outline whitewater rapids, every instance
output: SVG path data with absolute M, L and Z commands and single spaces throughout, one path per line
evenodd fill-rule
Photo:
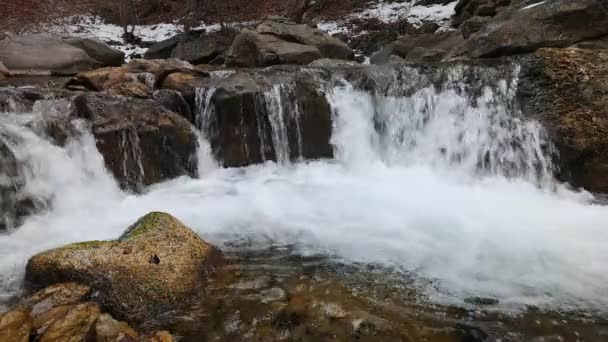
M 408 98 L 377 97 L 342 86 L 329 94 L 335 117 L 333 139 L 336 159 L 294 163 L 269 163 L 237 169 L 218 169 L 206 149 L 201 149 L 201 169 L 206 170 L 200 179 L 180 178 L 148 188 L 142 196 L 122 192 L 105 168 L 92 136 L 85 133 L 61 149 L 16 121 L 24 119 L 24 114 L 8 114 L 0 119 L 0 126 L 22 140 L 12 148 L 28 165 L 28 192 L 52 198 L 49 211 L 27 218 L 24 224 L 8 234 L 0 235 L 0 303 L 21 291 L 25 262 L 35 253 L 71 242 L 117 238 L 134 220 L 151 211 L 165 211 L 179 218 L 205 239 L 221 247 L 226 242 L 246 240 L 261 248 L 273 245 L 294 245 L 300 254 L 324 254 L 344 262 L 373 263 L 397 268 L 422 280 L 422 289 L 431 300 L 443 303 L 460 303 L 470 296 L 498 298 L 504 306 L 536 305 L 562 309 L 603 310 L 608 304 L 608 207 L 593 204 L 593 195 L 553 182 L 541 126 L 510 116 L 509 108 L 493 104 L 494 94 L 488 89 L 474 109 L 456 92 L 437 93 L 427 88 Z

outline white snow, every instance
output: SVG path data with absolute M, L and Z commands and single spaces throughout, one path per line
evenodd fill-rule
M 525 10 L 530 9 L 532 8 L 543 4 L 547 2 L 545 1 L 543 1 L 541 2 L 529 5 L 520 9 L 521 10 Z
M 343 33 L 350 33 L 348 26 L 350 21 L 354 19 L 369 19 L 376 18 L 382 22 L 387 24 L 405 20 L 417 27 L 426 22 L 435 22 L 440 26 L 439 31 L 446 31 L 451 30 L 450 24 L 451 18 L 455 12 L 456 0 L 446 5 L 434 5 L 428 6 L 414 5 L 415 1 L 393 2 L 388 2 L 384 0 L 380 0 L 375 4 L 360 12 L 351 14 L 343 19 L 335 21 L 322 21 L 317 24 L 318 28 L 330 34 Z M 357 34 L 367 33 L 362 31 Z
M 61 26 L 53 26 L 45 28 L 45 31 L 53 33 L 90 38 L 96 38 L 111 44 L 115 48 L 125 52 L 127 59 L 134 53 L 143 55 L 147 49 L 134 44 L 125 44 L 122 37 L 124 31 L 121 26 L 112 24 L 105 23 L 101 18 L 92 16 L 83 16 L 67 20 L 73 24 Z M 176 23 L 163 23 L 152 25 L 137 25 L 134 30 L 134 34 L 145 42 L 158 42 L 172 37 L 184 31 L 183 26 Z M 199 26 L 192 28 L 195 30 L 204 30 L 208 32 L 215 32 L 221 29 L 220 24 L 206 24 L 201 22 Z M 240 27 L 251 24 L 247 22 L 229 24 L 229 26 Z

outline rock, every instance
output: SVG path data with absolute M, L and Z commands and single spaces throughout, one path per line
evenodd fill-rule
M 383 64 L 388 63 L 393 55 L 401 58 L 409 62 L 435 62 L 440 61 L 448 55 L 449 51 L 463 42 L 462 34 L 455 32 L 444 32 L 429 34 L 420 34 L 404 35 L 375 54 L 371 58 L 371 63 L 376 64 Z
M 347 60 L 329 59 L 326 58 L 322 59 L 316 60 L 309 64 L 309 66 L 314 67 L 327 67 L 331 68 L 338 67 L 355 67 L 359 65 L 359 63 L 353 61 Z
M 229 53 L 228 64 L 232 66 L 250 67 L 283 64 L 299 64 L 304 65 L 321 58 L 326 58 L 350 60 L 354 59 L 354 52 L 347 44 L 317 29 L 308 26 L 274 18 L 263 22 L 254 30 L 243 30 L 234 40 Z
M 173 342 L 177 341 L 175 339 L 169 332 L 165 331 L 160 331 L 145 335 L 141 338 L 140 342 Z
M 153 99 L 160 104 L 171 111 L 179 114 L 190 122 L 194 124 L 195 123 L 195 119 L 191 110 L 188 104 L 180 92 L 174 90 L 168 89 L 162 89 L 154 92 L 153 95 Z
M 20 305 L 29 309 L 33 318 L 37 318 L 41 314 L 55 307 L 75 304 L 83 300 L 89 294 L 91 287 L 72 282 L 68 283 L 54 284 L 38 292 L 24 300 Z
M 137 81 L 137 79 L 134 73 L 130 73 L 124 68 L 116 68 L 110 67 L 108 68 L 103 68 L 77 74 L 68 82 L 67 87 L 69 88 L 81 86 L 88 90 L 99 91 L 107 90 L 118 84 Z
M 460 28 L 464 39 L 468 39 L 472 34 L 478 32 L 484 28 L 488 24 L 492 21 L 486 17 L 475 16 L 465 21 Z
M 221 264 L 222 260 L 221 252 L 204 241 L 195 233 L 176 219 L 166 213 L 150 213 L 139 220 L 133 225 L 116 241 L 97 241 L 74 244 L 38 254 L 29 260 L 26 269 L 26 279 L 32 284 L 40 286 L 63 281 L 76 281 L 89 285 L 97 292 L 96 300 L 115 317 L 131 322 L 140 322 L 156 317 L 162 312 L 175 308 L 188 300 L 196 289 L 204 283 L 208 274 Z
M 89 56 L 84 50 L 73 46 L 62 40 L 61 37 L 45 34 L 30 34 L 7 38 L 0 41 L 0 59 L 13 75 L 72 75 L 81 72 L 95 69 L 103 65 Z
M 288 21 L 266 20 L 256 27 L 256 32 L 263 34 L 270 34 L 279 37 L 286 41 L 317 47 L 323 57 L 333 59 L 352 60 L 354 57 L 354 52 L 348 45 L 336 38 L 322 31 L 303 24 L 296 24 Z
M 174 73 L 168 76 L 164 79 L 161 87 L 164 89 L 168 89 L 178 91 L 184 98 L 188 103 L 194 104 L 195 94 L 196 87 L 200 85 L 203 85 L 205 81 L 200 77 L 192 73 L 184 72 L 180 72 L 178 73 Z
M 605 36 L 600 38 L 581 42 L 573 45 L 572 48 L 591 49 L 608 49 L 608 36 Z
M 94 303 L 82 303 L 72 307 L 63 317 L 55 319 L 46 329 L 43 334 L 39 337 L 38 341 L 43 342 L 77 342 L 84 341 L 87 337 L 92 329 L 93 325 L 100 315 L 100 311 L 98 305 Z
M 582 41 L 591 40 L 608 35 L 608 11 L 604 1 L 598 0 L 557 0 L 542 2 L 532 7 L 514 8 L 507 11 L 493 19 L 491 23 L 474 33 L 451 54 L 450 58 L 474 58 L 495 57 L 533 52 L 544 47 L 566 47 Z
M 578 187 L 583 187 L 592 192 L 608 192 L 608 117 L 608 52 L 604 50 L 560 49 L 541 49 L 523 63 L 520 77 L 518 95 L 525 114 L 540 121 L 547 130 L 551 139 L 555 144 L 559 152 L 559 178 Z
M 64 318 L 76 305 L 76 304 L 72 305 L 66 305 L 54 307 L 48 310 L 37 315 L 33 322 L 33 329 L 32 333 L 38 336 L 42 336 L 46 332 L 50 325 L 56 321 Z
M 486 17 L 494 17 L 498 12 L 500 7 L 508 6 L 511 2 L 511 0 L 459 0 L 455 7 L 455 12 L 452 23 L 454 27 L 457 27 L 470 18 L 475 16 Z
M 228 66 L 247 67 L 266 66 L 282 64 L 299 64 L 304 65 L 322 57 L 321 53 L 316 47 L 287 41 L 270 34 L 262 34 L 249 30 L 243 30 L 235 39 L 230 49 Z
M 89 93 L 80 95 L 74 99 L 74 109 L 73 118 L 85 118 L 92 122 L 92 131 L 96 139 L 98 149 L 104 158 L 107 167 L 115 176 L 123 188 L 137 191 L 148 185 L 184 175 L 196 176 L 197 172 L 196 152 L 197 148 L 197 138 L 190 123 L 184 118 L 160 105 L 156 101 L 122 97 L 99 93 Z
M 139 82 L 126 82 L 124 83 L 120 83 L 113 86 L 108 89 L 107 93 L 111 95 L 117 95 L 131 97 L 143 98 L 147 98 L 151 95 L 146 85 Z
M 121 66 L 125 61 L 125 55 L 122 51 L 112 48 L 105 43 L 97 39 L 74 37 L 64 37 L 63 41 L 86 52 L 88 56 L 89 56 L 100 63 L 105 66 Z
M 26 310 L 16 309 L 0 315 L 0 341 L 13 342 L 29 342 L 30 332 L 32 328 L 32 320 L 27 311 Z
M 10 72 L 9 71 L 4 65 L 1 60 L 0 63 L 0 79 L 7 78 L 10 76 Z
M 101 314 L 95 324 L 93 342 L 103 342 L 138 341 L 139 337 L 138 333 L 130 327 L 127 323 L 118 321 L 107 314 Z
M 237 32 L 231 29 L 223 29 L 219 31 L 209 33 L 198 31 L 192 31 L 183 33 L 151 46 L 144 55 L 144 59 L 163 59 L 174 58 L 196 64 L 205 64 L 210 62 L 227 52 Z

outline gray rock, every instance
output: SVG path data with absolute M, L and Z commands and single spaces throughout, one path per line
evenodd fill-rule
M 406 61 L 417 62 L 434 62 L 442 60 L 454 48 L 463 42 L 462 36 L 458 31 L 452 32 L 444 32 L 429 34 L 422 34 L 404 35 L 394 42 L 390 44 L 372 56 L 371 61 L 374 64 L 383 64 L 387 63 L 391 60 L 391 56 L 398 56 Z
M 152 45 L 144 55 L 144 59 L 161 59 L 174 58 L 190 62 L 196 64 L 206 64 L 225 54 L 229 48 L 237 32 L 229 29 L 225 29 L 217 32 L 208 33 L 197 31 L 188 32 L 180 34 L 159 43 Z
M 100 40 L 88 38 L 66 37 L 62 39 L 67 43 L 86 52 L 89 56 L 100 63 L 104 66 L 121 66 L 125 61 L 125 54 L 121 51 L 113 48 Z
M 353 60 L 354 56 L 353 50 L 347 44 L 332 36 L 315 28 L 302 24 L 273 20 L 268 20 L 261 23 L 256 29 L 258 33 L 274 35 L 288 41 L 317 47 L 323 57 L 334 59 Z
M 73 46 L 64 41 L 59 37 L 46 34 L 31 34 L 4 38 L 6 39 L 0 41 L 0 60 L 12 74 L 39 75 L 70 75 L 85 71 L 89 71 L 101 66 L 102 64 L 89 56 L 84 50 Z
M 566 47 L 576 43 L 608 35 L 608 7 L 604 0 L 555 0 L 542 2 L 535 6 L 513 7 L 494 19 L 482 29 L 475 33 L 452 53 L 452 58 L 460 58 L 464 57 L 473 58 L 494 57 L 532 52 L 544 47 Z
M 314 46 L 290 42 L 271 34 L 263 34 L 250 30 L 243 30 L 235 39 L 232 45 L 229 55 L 229 65 L 233 66 L 246 67 L 266 66 L 282 64 L 299 64 L 304 65 L 322 57 L 321 51 Z

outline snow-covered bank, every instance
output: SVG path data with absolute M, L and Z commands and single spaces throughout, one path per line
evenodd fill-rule
M 445 5 L 435 5 L 427 6 L 415 5 L 415 1 L 391 2 L 381 0 L 362 11 L 353 13 L 337 20 L 319 20 L 318 28 L 330 34 L 344 33 L 353 35 L 351 21 L 364 19 L 375 19 L 387 24 L 404 21 L 408 22 L 416 27 L 428 22 L 433 22 L 439 25 L 439 30 L 449 30 L 450 19 L 453 14 L 457 0 Z M 148 48 L 137 45 L 124 43 L 123 36 L 124 31 L 121 26 L 107 23 L 97 16 L 81 16 L 67 20 L 68 24 L 59 26 L 55 25 L 44 29 L 48 32 L 83 37 L 96 38 L 106 42 L 125 53 L 128 59 L 132 56 L 143 55 Z M 132 33 L 146 43 L 160 42 L 184 31 L 184 26 L 176 22 L 151 25 L 137 25 Z M 202 22 L 192 29 L 214 32 L 221 29 L 220 24 L 207 24 Z M 241 28 L 254 25 L 252 22 L 235 22 L 226 25 L 237 28 Z

